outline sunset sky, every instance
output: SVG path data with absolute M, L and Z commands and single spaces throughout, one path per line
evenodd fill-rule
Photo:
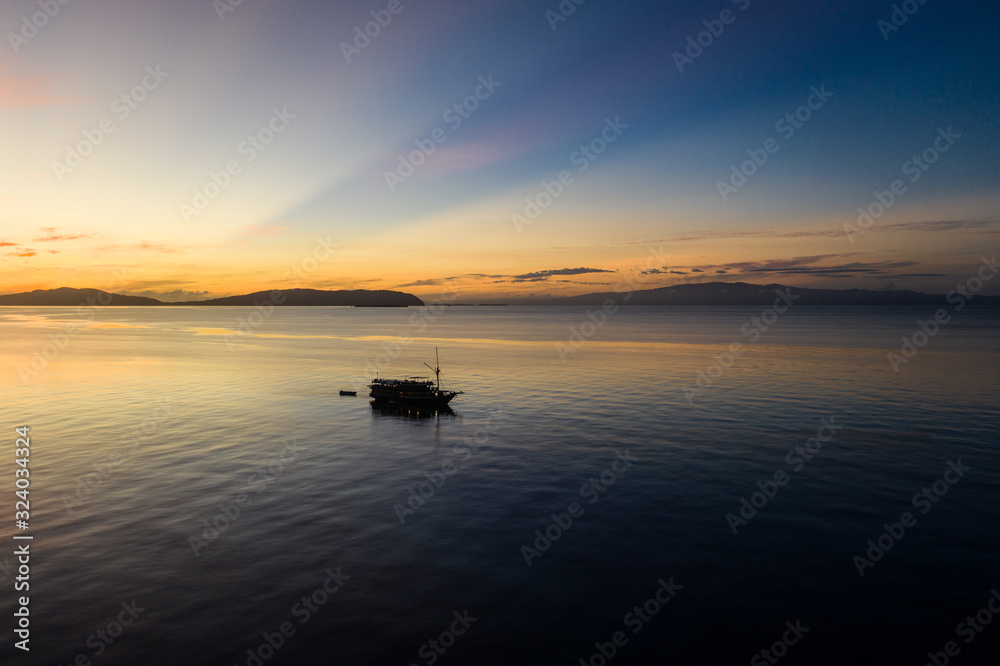
M 909 0 L 893 19 L 893 2 L 720 0 L 689 2 L 564 2 L 515 0 L 474 3 L 429 0 L 213 1 L 10 0 L 0 10 L 0 138 L 0 294 L 59 287 L 109 288 L 122 268 L 128 280 L 114 291 L 177 301 L 287 287 L 397 289 L 433 298 L 448 280 L 469 296 L 567 294 L 606 290 L 628 278 L 648 288 L 708 279 L 836 288 L 904 288 L 943 293 L 970 276 L 1000 243 L 1000 75 L 996 65 L 996 3 Z M 877 190 L 895 199 L 864 233 L 845 234 L 863 206 L 878 211 Z M 547 206 L 532 212 L 526 198 Z

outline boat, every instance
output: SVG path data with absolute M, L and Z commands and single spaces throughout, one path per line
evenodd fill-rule
M 355 396 L 357 395 L 357 391 L 347 390 L 340 390 L 339 393 L 342 396 Z
M 370 396 L 375 402 L 406 406 L 426 410 L 445 409 L 452 399 L 464 392 L 444 390 L 440 389 L 440 377 L 439 356 L 436 348 L 436 358 L 438 367 L 432 367 L 425 363 L 435 374 L 435 380 L 422 376 L 412 376 L 401 379 L 388 379 L 374 378 L 369 386 Z

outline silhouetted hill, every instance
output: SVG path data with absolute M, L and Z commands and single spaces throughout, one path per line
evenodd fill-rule
M 236 306 L 252 306 L 269 300 L 273 305 L 288 306 L 354 306 L 367 307 L 404 306 L 420 306 L 424 304 L 418 297 L 402 292 L 383 290 L 347 290 L 329 291 L 309 289 L 299 289 L 264 291 L 243 295 L 200 301 L 175 302 L 166 303 L 153 298 L 121 295 L 95 289 L 57 288 L 0 296 L 0 306 L 69 306 L 92 305 L 143 306 L 177 305 Z
M 56 288 L 58 289 L 40 290 L 0 296 L 0 306 L 89 306 L 93 305 L 114 306 L 145 306 L 164 305 L 161 301 L 152 298 L 115 294 L 101 290 L 94 289 Z
M 330 291 L 310 289 L 290 289 L 288 290 L 264 291 L 229 297 L 180 303 L 174 305 L 245 306 L 250 306 L 268 301 L 275 305 L 288 306 L 420 306 L 424 304 L 422 300 L 413 295 L 402 292 L 383 290 L 346 290 Z
M 676 285 L 654 289 L 634 291 L 627 300 L 625 292 L 605 292 L 566 297 L 553 297 L 537 299 L 507 299 L 509 304 L 566 305 L 598 305 L 609 299 L 620 305 L 771 305 L 777 296 L 775 292 L 790 289 L 795 305 L 946 305 L 946 295 L 935 295 L 906 290 L 881 291 L 853 289 L 842 290 L 789 287 L 778 284 L 758 285 L 739 282 L 711 282 L 707 283 Z M 1000 305 L 1000 296 L 977 296 L 970 301 L 970 305 L 979 304 Z
M 946 297 L 907 290 L 880 291 L 852 289 L 842 290 L 799 288 L 776 284 L 760 285 L 744 283 L 713 282 L 709 283 L 676 285 L 654 289 L 634 291 L 627 300 L 624 292 L 603 292 L 565 297 L 503 299 L 510 305 L 598 305 L 611 298 L 617 305 L 685 305 L 694 306 L 771 305 L 777 297 L 776 290 L 784 291 L 791 289 L 794 305 L 914 305 L 947 306 Z M 213 306 L 251 306 L 268 301 L 279 306 L 324 306 L 399 307 L 424 305 L 423 301 L 414 295 L 391 290 L 344 290 L 332 291 L 308 289 L 275 290 L 200 301 L 168 303 L 151 298 L 116 294 L 96 289 L 58 288 L 0 296 L 0 306 L 155 306 L 164 305 Z M 969 305 L 1000 307 L 1000 296 L 977 295 L 969 301 Z

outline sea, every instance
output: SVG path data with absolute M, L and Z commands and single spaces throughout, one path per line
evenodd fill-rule
M 270 666 L 276 664 L 416 665 L 823 664 L 997 664 L 1000 650 L 1000 312 L 972 307 L 730 307 L 429 307 L 418 308 L 0 307 L 0 358 L 3 492 L 0 661 L 6 664 Z M 443 389 L 460 391 L 448 413 L 417 413 L 371 405 L 365 385 L 373 377 L 433 376 L 438 366 Z

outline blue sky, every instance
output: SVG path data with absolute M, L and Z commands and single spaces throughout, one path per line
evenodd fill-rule
M 228 294 L 288 285 L 287 270 L 311 254 L 319 237 L 332 239 L 340 249 L 297 286 L 394 288 L 419 282 L 424 296 L 449 279 L 471 295 L 580 293 L 608 283 L 607 273 L 640 274 L 653 254 L 670 270 L 650 277 L 649 287 L 724 275 L 727 280 L 776 281 L 807 286 L 947 290 L 974 272 L 983 253 L 993 254 L 998 236 L 998 86 L 994 30 L 1000 10 L 984 2 L 956 5 L 927 0 L 894 32 L 883 29 L 900 3 L 723 1 L 674 3 L 586 1 L 556 24 L 560 2 L 453 3 L 403 0 L 389 13 L 389 2 L 244 2 L 221 14 L 211 0 L 173 2 L 74 0 L 43 21 L 39 3 L 14 0 L 0 11 L 6 42 L 0 49 L 0 107 L 5 154 L 0 160 L 0 250 L 5 292 L 62 286 L 97 287 L 117 267 L 129 268 L 129 292 L 169 297 Z M 898 178 L 907 188 L 870 229 L 849 239 L 843 228 Z M 512 222 L 564 169 L 573 172 L 573 182 L 528 226 Z M 446 136 L 405 181 L 390 189 L 385 176 L 437 130 Z M 724 201 L 718 186 L 770 138 L 780 146 Z M 915 182 L 901 172 L 908 160 L 932 147 L 941 128 L 958 137 Z M 790 137 L 779 132 L 775 122 L 807 103 L 814 87 L 833 92 Z M 572 156 L 599 137 L 608 119 L 627 127 L 581 173 Z M 374 18 L 392 19 L 347 61 L 343 45 Z M 166 73 L 123 117 L 120 99 L 142 84 L 150 66 Z M 676 58 L 701 31 L 723 29 L 679 72 Z M 266 134 L 276 109 L 285 126 L 260 150 L 246 151 L 246 137 Z M 526 282 L 515 276 L 574 267 L 596 271 Z M 478 90 L 482 94 L 458 127 L 446 112 Z M 100 139 L 71 171 L 59 166 L 89 138 Z M 233 161 L 239 169 L 214 193 L 211 179 Z M 207 188 L 214 195 L 203 210 L 194 205 Z M 496 82 L 484 96 L 480 80 Z

